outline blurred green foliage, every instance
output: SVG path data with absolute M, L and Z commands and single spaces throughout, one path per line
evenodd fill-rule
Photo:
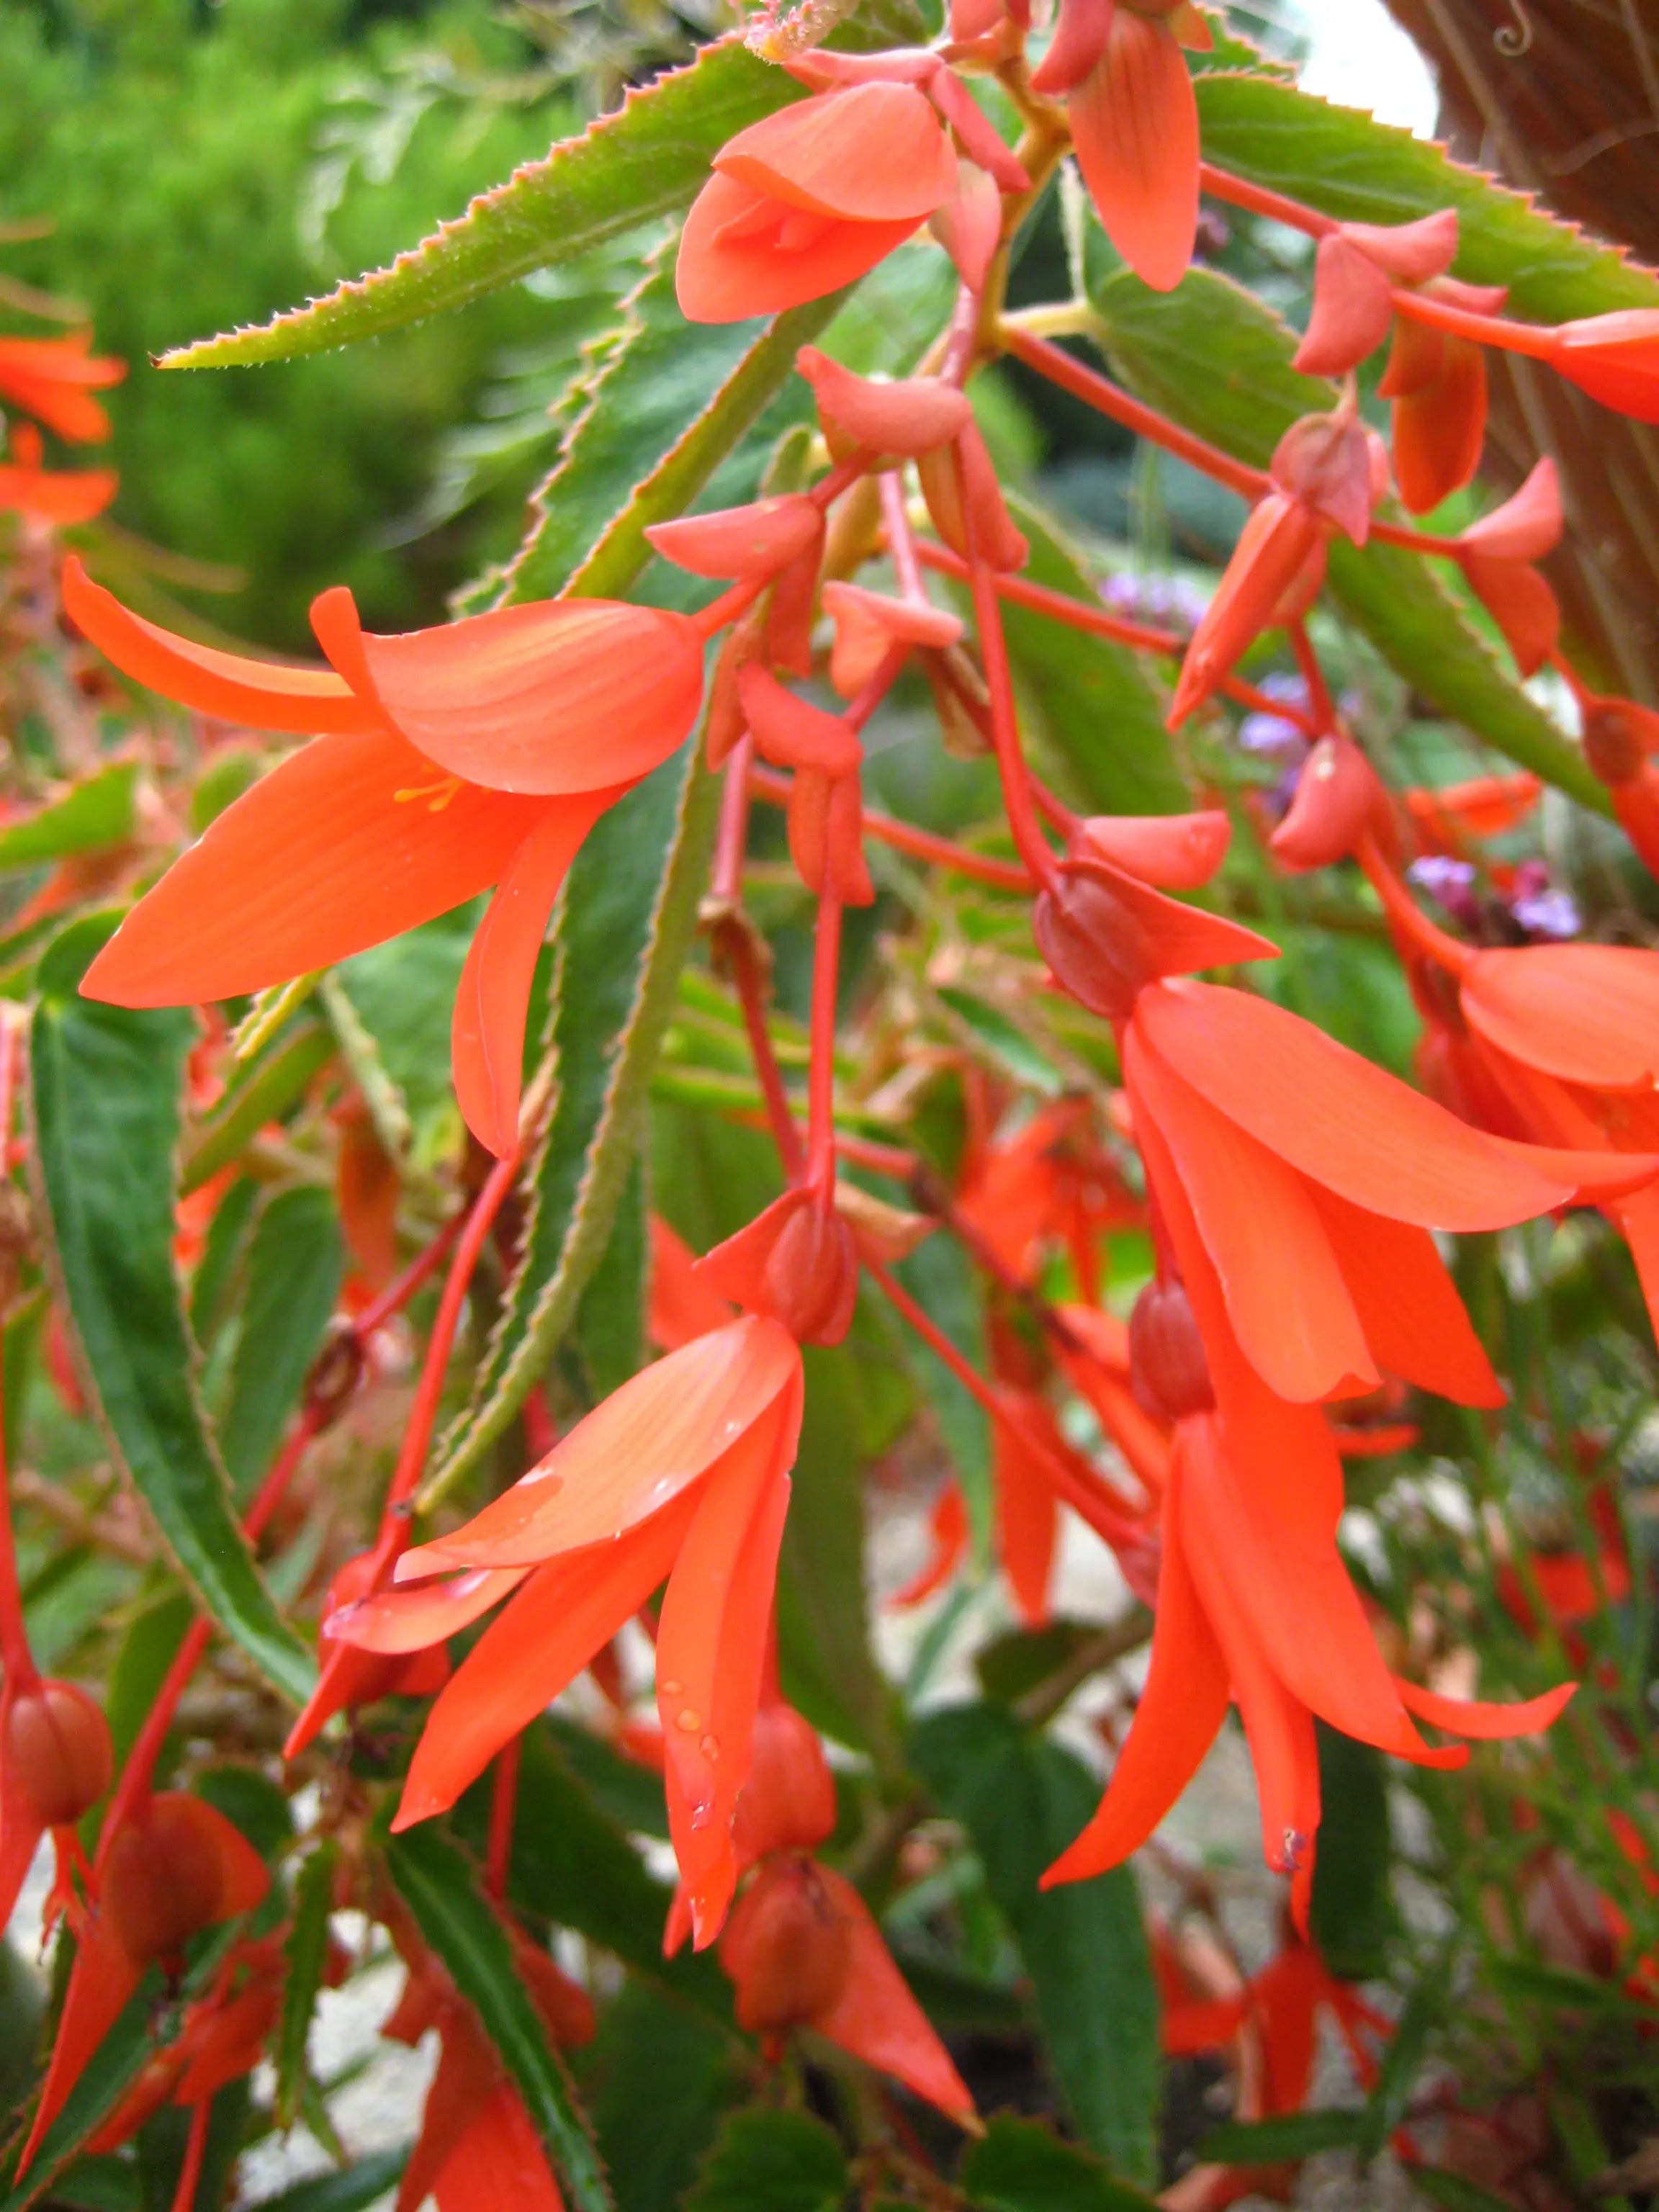
M 395 9 L 338 0 L 14 0 L 0 14 L 0 224 L 50 218 L 51 235 L 0 247 L 0 276 L 65 295 L 88 308 L 100 348 L 130 362 L 129 380 L 110 397 L 122 486 L 113 520 L 172 553 L 241 570 L 243 587 L 200 604 L 216 624 L 273 646 L 305 649 L 308 600 L 328 582 L 350 583 L 372 624 L 393 629 L 441 618 L 447 592 L 519 538 L 528 470 L 441 526 L 400 544 L 398 521 L 419 510 L 437 471 L 441 434 L 471 416 L 504 353 L 536 333 L 547 312 L 517 286 L 469 312 L 364 348 L 258 372 L 159 374 L 148 358 L 173 343 L 269 314 L 386 260 L 580 122 L 527 40 L 499 23 L 487 0 Z M 40 333 L 54 328 L 0 301 L 4 328 Z

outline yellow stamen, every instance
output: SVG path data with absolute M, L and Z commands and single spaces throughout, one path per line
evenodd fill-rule
M 430 784 L 396 790 L 393 794 L 394 803 L 404 803 L 424 798 L 428 800 L 428 811 L 434 814 L 443 811 L 462 787 L 462 779 L 453 774 Z

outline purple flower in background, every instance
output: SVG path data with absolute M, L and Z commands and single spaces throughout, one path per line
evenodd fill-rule
M 1436 899 L 1449 916 L 1467 927 L 1474 927 L 1479 921 L 1479 906 L 1474 890 L 1475 871 L 1472 863 L 1443 855 L 1428 855 L 1413 861 L 1407 871 L 1410 879 Z
M 1528 860 L 1517 868 L 1514 889 L 1509 900 L 1510 909 L 1516 922 L 1531 936 L 1559 940 L 1577 937 L 1583 929 L 1582 915 L 1571 892 L 1550 882 L 1547 866 L 1540 860 Z

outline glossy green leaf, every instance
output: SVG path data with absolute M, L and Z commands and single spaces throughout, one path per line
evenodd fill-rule
M 460 1995 L 471 2006 L 515 2086 L 552 2161 L 562 2191 L 579 2212 L 611 2212 L 611 2199 L 592 2135 L 562 2061 L 550 2044 L 542 2018 L 517 1972 L 506 1928 L 478 1889 L 467 1860 L 428 1824 L 387 1840 L 387 1863 L 397 1889 L 414 1915 L 422 1937 L 444 1966 Z
M 193 1375 L 194 1353 L 173 1261 L 174 1169 L 185 1061 L 196 1039 L 195 1018 L 185 1010 L 131 1012 L 80 999 L 79 979 L 112 927 L 111 916 L 93 916 L 67 929 L 42 963 L 29 1059 L 35 1142 L 30 1152 L 40 1218 L 50 1227 L 50 1260 L 81 1346 L 88 1391 L 119 1460 L 145 1501 L 174 1559 L 206 1611 L 286 1695 L 302 1701 L 314 1676 L 311 1659 L 278 1614 L 236 1521 L 222 1464 L 203 1423 Z
M 251 1175 L 238 1177 L 219 1200 L 190 1286 L 190 1318 L 191 1331 L 198 1346 L 206 1352 L 227 1316 L 261 1188 Z
M 278 1448 L 333 1312 L 344 1271 L 344 1247 L 331 1194 L 314 1186 L 300 1186 L 278 1194 L 262 1208 L 254 1227 L 246 1258 L 247 1290 L 228 1401 L 219 1425 L 220 1444 L 233 1485 L 240 1498 L 251 1493 Z
M 1073 2143 L 1062 2142 L 1042 2123 L 1001 2112 L 990 2120 L 984 2138 L 969 2146 L 961 2170 L 961 2185 L 975 2212 L 1151 2212 L 1154 2200 L 1115 2177 L 1096 2159 Z
M 172 1587 L 134 1613 L 123 1637 L 109 1677 L 105 1705 L 118 1767 L 124 1760 L 150 1710 L 176 1650 L 196 1613 L 186 1594 Z
M 1393 1862 L 1386 1770 L 1382 1753 L 1318 1722 L 1317 1728 L 1322 1812 L 1310 1907 L 1310 1933 L 1333 1972 L 1350 1980 L 1377 1978 L 1384 1970 L 1387 1945 L 1399 1925 L 1389 1888 Z
M 1206 2133 L 1198 2144 L 1197 2155 L 1201 2161 L 1246 2167 L 1297 2161 L 1328 2150 L 1352 2148 L 1359 2142 L 1366 2118 L 1363 2108 L 1341 2108 L 1299 2112 L 1249 2123 L 1228 2123 Z
M 52 2203 L 76 2209 L 76 2212 L 143 2212 L 143 2202 L 142 2182 L 137 2164 L 129 2158 L 106 2154 L 79 2159 L 53 2184 Z
M 573 2060 L 619 2205 L 629 2212 L 677 2212 L 725 2112 L 744 2093 L 749 2057 L 730 2033 L 644 1980 L 632 1978 L 602 2010 L 596 2041 Z
M 1354 109 L 1341 107 L 1258 74 L 1205 73 L 1196 84 L 1206 157 L 1218 166 L 1343 220 L 1393 224 L 1449 206 L 1460 215 L 1460 245 L 1455 273 L 1469 282 L 1508 284 L 1512 313 L 1551 323 L 1621 308 L 1659 307 L 1659 279 L 1614 247 L 1551 215 L 1537 202 L 1449 157 L 1443 148 Z
M 125 762 L 99 771 L 73 787 L 65 795 L 0 830 L 0 872 L 31 866 L 122 844 L 132 836 L 136 823 L 137 763 Z
M 572 1775 L 610 1820 L 625 1832 L 644 1834 L 665 1841 L 669 1834 L 662 1778 L 623 1753 L 574 1718 L 554 1711 L 545 1717 L 544 1727 Z
M 538 269 L 552 267 L 687 205 L 706 179 L 713 158 L 727 138 L 805 93 L 784 70 L 758 60 L 734 33 L 703 49 L 694 62 L 627 94 L 622 107 L 473 201 L 465 213 L 390 264 L 261 325 L 184 346 L 163 357 L 168 368 L 225 367 L 284 360 L 360 340 L 481 298 Z
M 193 1133 L 185 1151 L 180 1176 L 180 1195 L 187 1195 L 240 1156 L 261 1127 L 291 1113 L 321 1071 L 336 1054 L 336 1042 L 326 1024 L 307 1020 L 299 1023 L 250 1066 Z
M 1154 294 L 1127 270 L 1091 277 L 1090 297 L 1108 361 L 1131 388 L 1182 424 L 1243 461 L 1265 467 L 1282 432 L 1301 414 L 1333 407 L 1337 392 L 1329 381 L 1300 376 L 1290 366 L 1296 340 L 1285 324 L 1261 302 L 1220 273 L 1196 269 L 1171 294 Z M 1465 617 L 1446 584 L 1423 556 L 1378 544 L 1361 549 L 1340 539 L 1331 547 L 1329 574 L 1332 593 L 1393 666 L 1435 708 L 1462 722 L 1492 747 L 1587 805 L 1606 813 L 1607 795 L 1569 744 Z
M 804 2112 L 756 2107 L 732 2114 L 726 2123 L 686 2203 L 686 2212 L 836 2212 L 851 2179 L 846 2156 L 836 2135 L 821 2121 Z
M 1167 707 L 1143 656 L 1103 638 L 1085 634 L 1032 610 L 1006 603 L 1002 622 L 1028 724 L 1058 761 L 1073 795 L 1086 812 L 1122 815 L 1181 811 L 1192 803 L 1164 725 Z M 1010 501 L 1030 547 L 1030 556 L 1021 574 L 1025 580 L 1099 609 L 1099 593 L 1080 556 L 1055 522 L 1027 499 Z
M 446 1492 L 506 1426 L 562 1336 L 605 1251 L 617 1207 L 643 1133 L 645 1101 L 652 1066 L 672 1008 L 678 972 L 690 944 L 714 830 L 719 788 L 690 745 L 651 775 L 599 821 L 571 868 L 556 933 L 559 965 L 550 1018 L 559 1079 L 556 1098 L 529 1176 L 533 1198 L 520 1259 L 467 1407 L 443 1443 L 438 1468 L 420 1502 L 423 1508 Z
M 307 2178 L 274 2196 L 258 2199 L 247 2212 L 362 2212 L 393 2188 L 401 2177 L 413 2145 L 410 2144 L 370 2154 L 343 2171 Z
M 279 2018 L 271 2051 L 275 2074 L 275 2107 L 278 2125 L 288 2129 L 299 2118 L 308 2075 L 307 2043 L 326 1960 L 337 1855 L 334 1843 L 325 1839 L 305 1858 L 294 1884 L 294 1910 L 284 1948 L 286 1971 Z
M 1126 1866 L 1088 1881 L 1039 1891 L 1040 1875 L 1081 1829 L 1096 1808 L 1100 1786 L 1073 1756 L 1052 1742 L 1028 1736 L 1006 1708 L 979 1705 L 951 1707 L 924 1717 L 911 1736 L 911 1760 L 945 1811 L 962 1824 L 984 1869 L 990 1894 L 1010 1925 L 1030 1976 L 1054 2073 L 1079 2132 L 1087 2145 L 1137 2184 L 1154 2178 L 1161 2070 L 1158 1998 L 1134 1877 Z
M 862 1363 L 850 1346 L 805 1351 L 807 1387 L 801 1437 L 779 1566 L 776 1605 L 780 1660 L 787 1693 L 821 1730 L 888 1764 L 895 1748 L 890 1692 L 872 1656 L 865 1573 L 866 1527 L 858 1404 Z

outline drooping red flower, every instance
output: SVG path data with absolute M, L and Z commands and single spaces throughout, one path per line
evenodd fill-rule
M 1076 156 L 1107 235 L 1136 274 L 1152 289 L 1168 292 L 1180 283 L 1191 262 L 1197 227 L 1200 156 L 1197 107 L 1182 46 L 1206 51 L 1213 42 L 1206 22 L 1188 0 L 1064 0 L 1054 39 L 1031 80 L 1039 92 L 1066 94 Z
M 1292 364 L 1304 375 L 1345 376 L 1387 339 L 1394 322 L 1395 285 L 1420 285 L 1445 275 L 1456 254 L 1460 223 L 1455 210 L 1444 209 L 1401 226 L 1340 223 L 1321 238 L 1316 257 L 1312 313 Z
M 91 331 L 83 330 L 63 337 L 0 337 L 0 398 L 30 414 L 60 437 L 74 442 L 100 442 L 110 435 L 110 418 L 90 393 L 121 382 L 126 374 L 126 363 L 118 359 L 91 355 Z
M 666 1580 L 656 1644 L 658 1707 L 664 1728 L 670 1827 L 700 1948 L 717 1934 L 737 1879 L 732 1825 L 748 1774 L 773 1585 L 800 1417 L 803 1368 L 796 1342 L 777 1322 L 750 1316 L 696 1339 L 634 1377 L 568 1434 L 538 1466 L 464 1528 L 404 1556 L 398 1579 L 456 1571 L 471 1581 L 384 1591 L 332 1616 L 328 1634 L 363 1650 L 391 1655 L 421 1649 L 481 1613 L 517 1580 L 526 1584 L 474 1648 L 433 1706 L 405 1783 L 398 1826 L 444 1810 Z
M 1555 652 L 1560 627 L 1560 608 L 1552 587 L 1534 564 L 1556 548 L 1564 526 L 1558 476 L 1553 459 L 1540 459 L 1512 497 L 1461 533 L 1456 542 L 1459 563 L 1470 586 L 1502 630 L 1522 677 L 1534 674 Z
M 283 1746 L 283 1758 L 292 1760 L 307 1747 L 335 1714 L 371 1705 L 389 1696 L 429 1697 L 441 1690 L 451 1672 L 442 1641 L 410 1655 L 386 1656 L 328 1640 L 327 1624 L 335 1613 L 358 1602 L 374 1589 L 381 1566 L 377 1551 L 369 1551 L 348 1560 L 331 1578 L 323 1605 L 323 1662 L 316 1688 L 295 1719 Z M 457 1596 L 447 1589 L 457 1608 L 455 1628 L 465 1626 L 477 1613 L 465 1610 L 473 1589 L 470 1586 Z M 504 1594 L 498 1577 L 491 1586 L 494 1597 Z
M 347 957 L 496 887 L 468 956 L 456 1001 L 453 1040 L 458 1100 L 479 1141 L 501 1154 L 516 1144 L 524 1024 L 534 968 L 553 902 L 574 855 L 596 818 L 683 742 L 702 699 L 702 646 L 686 617 L 617 603 L 572 599 L 500 611 L 405 637 L 363 634 L 348 591 L 325 592 L 313 606 L 313 626 L 332 665 L 324 669 L 261 662 L 178 639 L 127 611 L 71 558 L 64 574 L 64 605 L 82 630 L 130 676 L 205 714 L 316 738 L 226 810 L 123 922 L 82 982 L 87 995 L 133 1006 L 204 1001 L 257 991 Z
M 270 1874 L 257 1851 L 226 1817 L 198 1798 L 178 1791 L 147 1796 L 115 1829 L 101 1838 L 95 1868 L 98 1894 L 79 1926 L 76 1953 L 40 2098 L 17 2168 L 20 2178 L 90 2061 L 153 1962 L 176 1965 L 190 1936 L 255 1908 L 269 1891 Z
M 763 1861 L 732 1912 L 720 1942 L 720 1961 L 734 1984 L 738 2023 L 776 2047 L 791 2029 L 808 2028 L 896 2080 L 959 2122 L 972 2120 L 974 2102 L 935 2030 L 908 1988 L 864 1901 L 847 1878 L 801 1853 L 780 1850 Z
M 1395 323 L 1393 349 L 1379 391 L 1393 403 L 1391 447 L 1395 474 L 1402 500 L 1413 514 L 1427 513 L 1473 479 L 1483 450 L 1487 412 L 1487 378 L 1484 348 L 1468 337 L 1401 317 Z M 1443 276 L 1425 287 L 1425 295 L 1472 313 L 1491 314 L 1504 303 L 1504 289 L 1474 287 Z
M 830 294 L 865 274 L 915 232 L 951 195 L 957 159 L 935 107 L 914 83 L 875 81 L 839 87 L 784 108 L 738 132 L 714 157 L 714 173 L 688 214 L 679 244 L 675 286 L 681 312 L 693 322 L 719 323 L 777 312 Z

